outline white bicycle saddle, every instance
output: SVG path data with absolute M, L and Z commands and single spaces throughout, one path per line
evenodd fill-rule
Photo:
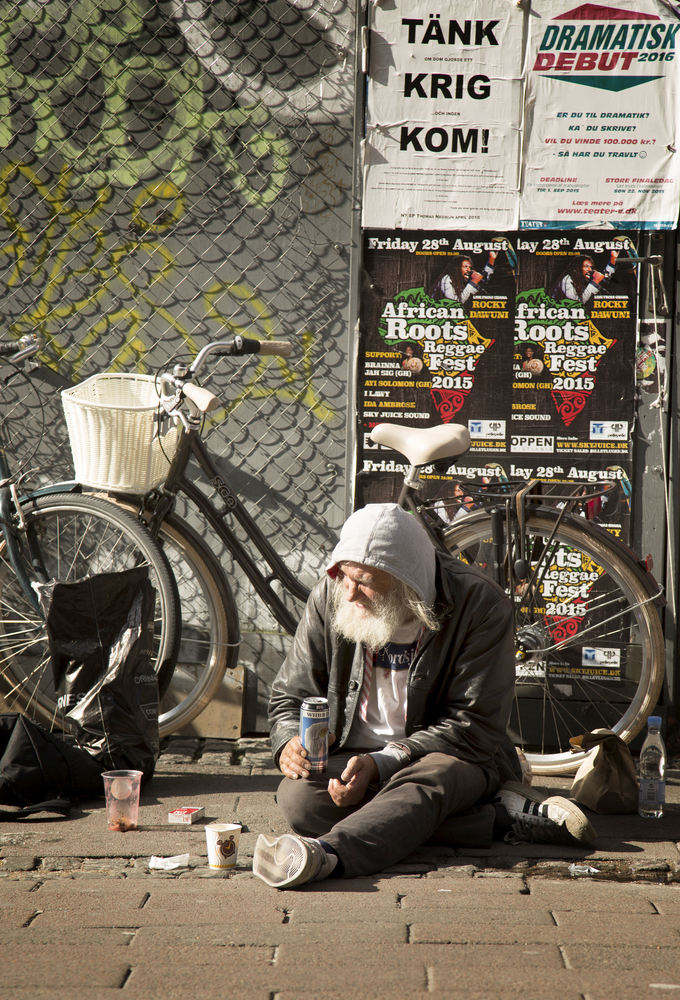
M 438 459 L 445 458 L 455 459 L 467 451 L 470 445 L 470 434 L 465 426 L 458 424 L 448 424 L 425 428 L 412 428 L 393 423 L 379 423 L 372 429 L 370 436 L 373 441 L 398 451 L 406 457 L 411 465 L 425 465 Z

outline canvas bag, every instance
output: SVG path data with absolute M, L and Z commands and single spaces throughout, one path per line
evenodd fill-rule
M 123 571 L 99 574 L 68 584 L 55 581 L 38 587 L 39 597 L 45 612 L 54 684 L 63 713 L 61 721 L 80 747 L 88 752 L 106 769 L 134 769 L 143 771 L 143 783 L 151 777 L 160 751 L 158 721 L 159 708 L 158 685 L 151 661 L 154 622 L 155 592 L 148 575 L 148 567 L 143 566 Z
M 20 812 L 0 811 L 0 821 L 23 818 L 36 811 L 44 811 L 68 813 L 71 799 L 103 794 L 103 787 L 101 775 L 103 768 L 86 752 L 69 744 L 37 723 L 17 713 L 0 714 L 0 803 L 20 807 Z
M 627 744 L 609 729 L 598 729 L 570 739 L 571 746 L 576 750 L 586 751 L 597 748 L 581 765 L 575 776 L 571 791 L 571 798 L 600 814 L 632 813 L 637 811 L 638 805 L 639 788 L 633 760 Z

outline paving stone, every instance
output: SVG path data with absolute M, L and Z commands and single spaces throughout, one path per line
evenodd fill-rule
M 456 917 L 452 920 L 448 912 L 436 909 L 423 909 L 413 915 L 407 910 L 399 911 L 409 922 L 412 929 L 417 927 L 430 929 L 434 932 L 444 934 L 456 934 L 469 931 L 474 935 L 479 935 L 486 927 L 492 935 L 500 932 L 506 927 L 513 933 L 518 929 L 542 927 L 555 928 L 556 924 L 548 908 L 536 907 L 519 916 L 512 910 L 506 911 L 502 908 L 492 911 L 488 909 L 464 909 L 457 912 Z
M 0 834 L 0 848 L 4 851 L 7 845 L 23 845 L 29 840 L 32 834 L 23 832 L 19 833 L 14 832 L 12 833 L 6 833 Z
M 216 773 L 223 773 L 224 769 L 235 766 L 235 762 L 232 753 L 224 752 L 217 753 L 213 752 L 204 752 L 198 761 L 195 762 L 195 766 L 205 770 L 215 769 Z
M 195 997 L 201 1000 L 225 1000 L 225 996 L 231 1000 L 235 993 L 248 991 L 248 997 L 253 996 L 251 991 L 264 990 L 274 994 L 281 977 L 272 963 L 275 948 L 202 948 L 199 955 L 194 948 L 173 955 L 172 963 L 158 958 L 154 960 L 147 952 L 140 952 L 139 962 L 131 962 L 132 971 L 126 985 L 126 994 L 154 998 L 183 997 Z
M 512 896 L 520 894 L 524 886 L 523 879 L 519 876 L 513 875 L 509 878 L 503 878 L 495 880 L 495 884 L 490 884 L 489 879 L 479 879 L 479 872 L 474 872 L 472 879 L 451 876 L 451 886 L 460 897 L 467 897 L 471 895 L 481 898 L 488 896 L 496 896 L 500 894 L 504 896 Z M 428 896 L 435 890 L 430 884 L 428 879 L 424 879 L 414 885 L 409 894 L 415 897 Z M 498 873 L 503 875 L 511 873 Z
M 192 870 L 179 872 L 177 877 L 181 879 L 230 879 L 236 876 L 231 872 L 214 870 L 207 867 L 199 868 Z
M 57 994 L 52 986 L 42 987 L 33 985 L 28 987 L 2 988 L 2 1000 L 57 1000 Z M 112 992 L 112 988 L 87 986 L 81 987 L 70 985 L 67 991 L 60 992 L 61 1000 L 118 1000 L 120 994 Z M 138 1000 L 137 996 L 130 994 L 130 1000 Z M 124 1000 L 128 1000 L 128 993 L 126 992 Z M 145 999 L 139 996 L 139 1000 Z
M 475 879 L 487 879 L 491 878 L 496 879 L 522 879 L 523 877 L 521 873 L 506 871 L 480 871 L 475 873 Z
M 3 994 L 6 989 L 31 987 L 50 988 L 56 991 L 66 989 L 76 982 L 87 982 L 93 987 L 121 988 L 128 976 L 130 966 L 126 957 L 111 956 L 108 948 L 87 945 L 75 946 L 65 949 L 61 946 L 49 945 L 31 951 L 30 961 L 26 960 L 26 952 L 23 947 L 13 944 L 3 946 L 2 984 Z
M 165 753 L 158 761 L 156 765 L 155 772 L 157 774 L 171 773 L 179 769 L 184 769 L 193 766 L 193 757 L 191 754 L 171 753 Z
M 276 1000 L 347 1000 L 347 994 L 338 989 L 306 989 L 302 987 L 297 987 L 294 991 L 284 990 L 276 994 Z M 360 994 L 361 1000 L 395 1000 L 394 987 L 387 985 L 383 991 L 377 983 L 373 982 L 363 987 Z M 427 995 L 424 991 L 424 986 L 422 985 L 411 987 L 402 986 L 398 993 L 398 1000 L 426 1000 Z M 576 1000 L 582 1000 L 581 996 Z
M 413 946 L 396 944 L 384 940 L 377 954 L 375 944 L 355 941 L 346 949 L 330 949 L 326 946 L 302 942 L 282 944 L 277 953 L 275 968 L 280 977 L 279 982 L 288 989 L 307 988 L 313 983 L 315 990 L 335 989 L 340 980 L 346 991 L 362 991 L 366 983 L 367 970 L 376 970 L 376 961 L 379 965 L 380 988 L 386 991 L 392 989 L 395 996 L 400 996 L 403 988 L 410 989 L 423 988 L 425 984 L 425 970 L 419 955 L 413 955 Z
M 600 883 L 585 885 L 581 883 L 556 882 L 547 882 L 535 883 L 530 879 L 531 899 L 550 905 L 551 909 L 588 911 L 603 913 L 637 912 L 642 913 L 656 912 L 656 904 L 652 902 L 652 887 L 634 884 L 623 885 Z
M 479 869 L 473 865 L 442 865 L 440 864 L 435 872 L 429 872 L 427 876 L 429 878 L 460 877 L 472 877 Z
M 466 914 L 455 920 L 416 920 L 410 926 L 409 942 L 414 943 L 451 944 L 537 944 L 563 946 L 597 945 L 615 948 L 619 947 L 638 946 L 680 948 L 680 936 L 677 927 L 661 927 L 650 915 L 648 924 L 595 922 L 587 916 L 578 923 L 568 923 L 557 926 L 543 915 L 537 921 L 528 916 L 519 921 L 481 919 L 477 913 L 473 919 Z
M 85 858 L 82 863 L 80 870 L 84 872 L 91 871 L 100 871 L 125 870 L 129 868 L 132 860 L 128 858 L 113 857 L 115 858 Z
M 16 905 L 18 904 L 23 905 L 26 901 L 26 896 L 34 890 L 35 882 L 34 878 L 30 874 L 26 876 L 15 876 L 11 878 L 4 879 L 0 888 L 0 908 Z
M 43 927 L 37 917 L 29 927 L 11 931 L 3 930 L 3 945 L 18 945 L 25 949 L 40 948 L 51 945 L 67 948 L 80 945 L 111 947 L 128 947 L 137 932 L 135 928 L 128 929 L 107 927 L 101 928 L 59 927 Z
M 3 935 L 5 931 L 16 930 L 27 927 L 36 917 L 41 909 L 28 903 L 22 906 L 3 907 L 0 913 L 2 921 Z
M 607 970 L 601 973 L 590 970 L 575 970 L 572 974 L 577 980 L 586 1000 L 664 1000 L 680 995 L 680 976 L 670 976 L 664 973 Z
M 669 872 L 673 869 L 669 863 L 661 861 L 642 861 L 631 863 L 630 868 L 632 873 L 641 872 L 648 872 L 652 873 L 661 872 Z
M 624 970 L 664 972 L 678 973 L 680 967 L 678 946 L 628 946 L 624 949 L 599 945 L 575 945 L 569 944 L 564 946 L 565 961 L 569 969 L 593 969 L 602 970 L 612 968 L 620 972 Z
M 273 757 L 270 752 L 263 753 L 247 752 L 240 762 L 241 766 L 248 767 L 248 766 L 266 768 L 272 770 L 278 774 L 282 774 L 276 767 Z
M 1 868 L 2 872 L 8 872 L 31 871 L 35 869 L 40 862 L 40 858 L 32 855 L 15 855 L 15 856 L 2 859 Z
M 424 879 L 405 887 L 400 905 L 403 910 L 416 910 L 420 908 L 445 908 L 450 909 L 459 906 L 496 908 L 500 906 L 516 908 L 521 910 L 528 909 L 528 896 L 519 891 L 524 887 L 521 880 L 510 879 L 486 880 L 454 878 L 436 880 Z
M 271 744 L 268 737 L 241 737 L 236 742 L 238 751 L 245 750 L 251 752 L 271 752 Z
M 80 869 L 84 859 L 80 857 L 44 857 L 42 861 L 42 870 L 46 872 L 66 871 Z
M 436 992 L 455 983 L 461 969 L 465 969 L 469 974 L 472 970 L 484 971 L 496 968 L 496 979 L 514 970 L 529 979 L 542 975 L 544 971 L 564 970 L 564 962 L 558 945 L 531 944 L 524 945 L 480 944 L 462 945 L 456 944 L 444 945 L 415 945 L 420 960 L 428 970 L 428 990 Z M 475 976 L 467 976 L 474 981 Z
M 206 738 L 203 744 L 203 756 L 207 753 L 223 753 L 230 754 L 234 752 L 237 747 L 237 740 L 223 740 L 215 738 Z

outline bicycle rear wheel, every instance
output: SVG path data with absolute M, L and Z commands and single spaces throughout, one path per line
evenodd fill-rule
M 509 733 L 539 775 L 575 771 L 586 755 L 572 752 L 568 738 L 596 728 L 609 728 L 628 742 L 639 732 L 657 701 L 664 677 L 665 657 L 663 634 L 654 602 L 653 582 L 605 530 L 567 514 L 557 528 L 558 511 L 540 507 L 534 512 L 527 511 L 525 539 L 526 562 L 531 566 L 525 582 L 514 585 L 516 636 L 519 653 L 516 665 L 515 695 Z M 488 511 L 478 511 L 459 519 L 444 532 L 445 544 L 451 554 L 491 575 L 493 563 L 491 516 Z M 504 539 L 506 535 L 505 510 L 501 512 Z M 512 564 L 520 557 L 513 547 Z M 504 547 L 505 571 L 507 580 L 507 551 Z
M 234 598 L 220 566 L 204 540 L 179 516 L 172 514 L 166 516 L 159 531 L 158 538 L 176 581 L 180 597 L 182 622 L 181 637 L 172 680 L 160 704 L 159 727 L 162 736 L 184 727 L 199 715 L 219 692 L 225 673 L 236 668 L 240 638 L 238 614 Z M 214 734 L 228 736 L 240 735 L 240 728 L 237 733 L 223 732 Z
M 163 692 L 169 683 L 179 648 L 180 624 L 178 593 L 170 568 L 161 548 L 145 527 L 130 513 L 98 498 L 73 494 L 50 494 L 30 499 L 23 508 L 28 531 L 40 553 L 47 578 L 67 583 L 98 573 L 119 571 L 144 565 L 149 567 L 149 577 L 156 591 L 153 652 L 154 668 L 159 676 L 159 687 Z M 6 542 L 0 539 L 0 693 L 6 710 L 22 712 L 51 726 L 58 722 L 57 697 L 53 686 L 45 624 L 21 586 L 7 557 Z M 29 579 L 36 579 L 28 550 L 27 535 L 19 534 L 21 553 Z

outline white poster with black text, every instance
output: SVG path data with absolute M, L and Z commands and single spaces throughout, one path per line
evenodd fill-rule
M 398 2 L 388 8 L 372 7 L 366 137 L 364 148 L 364 226 L 394 229 L 443 228 L 501 230 L 515 229 L 518 221 L 520 140 L 522 108 L 522 9 L 511 0 L 479 0 L 473 5 L 460 2 L 435 3 L 413 0 L 407 4 Z

